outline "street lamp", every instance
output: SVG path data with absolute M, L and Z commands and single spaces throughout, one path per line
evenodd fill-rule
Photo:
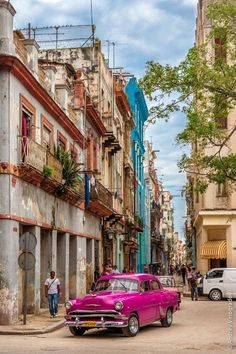
M 107 234 L 109 240 L 112 240 L 115 234 L 115 231 L 111 228 L 110 228 L 106 230 L 106 234 Z

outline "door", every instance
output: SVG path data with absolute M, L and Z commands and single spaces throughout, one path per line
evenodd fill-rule
M 153 292 L 150 288 L 150 284 L 149 280 L 145 280 L 140 282 L 140 296 L 139 305 L 140 303 L 139 310 L 139 315 L 140 323 L 141 325 L 153 322 L 154 316 L 153 294 Z
M 152 280 L 151 283 L 152 298 L 153 308 L 153 316 L 154 320 L 160 319 L 161 316 L 163 316 L 164 309 L 162 307 L 162 302 L 163 292 L 161 287 L 158 281 L 156 280 Z
M 204 294 L 209 294 L 211 290 L 215 288 L 221 290 L 221 291 L 224 297 L 224 283 L 223 278 L 224 270 L 222 269 L 215 269 L 211 271 L 210 271 L 207 273 L 205 278 L 204 279 L 204 284 L 203 282 L 204 290 L 203 288 Z
M 227 297 L 231 296 L 234 298 L 236 298 L 236 269 L 234 270 L 226 270 L 225 269 L 223 278 L 224 292 L 224 296 Z

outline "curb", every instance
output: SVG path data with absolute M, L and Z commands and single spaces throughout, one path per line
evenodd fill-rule
M 28 330 L 13 330 L 15 329 L 9 330 L 0 330 L 0 335 L 28 335 L 43 334 L 50 333 L 55 331 L 58 330 L 64 326 L 64 324 L 65 320 L 63 319 L 57 323 L 49 326 L 43 329 L 32 330 L 26 329 Z

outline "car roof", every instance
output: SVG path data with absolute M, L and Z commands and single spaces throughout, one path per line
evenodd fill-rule
M 155 280 L 156 278 L 154 275 L 145 273 L 121 273 L 119 274 L 111 274 L 102 276 L 97 280 L 105 280 L 113 278 L 125 278 L 139 281 L 146 280 Z

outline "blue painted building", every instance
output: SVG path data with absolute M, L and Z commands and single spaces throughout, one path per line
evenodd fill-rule
M 146 209 L 145 196 L 147 192 L 144 177 L 144 165 L 143 167 L 145 149 L 144 148 L 144 125 L 148 117 L 148 110 L 143 92 L 139 86 L 136 78 L 131 78 L 126 87 L 126 92 L 135 122 L 135 126 L 131 133 L 132 151 L 132 157 L 134 169 L 134 173 L 136 178 L 135 189 L 134 207 L 137 229 L 137 240 L 139 247 L 137 253 L 136 266 L 138 273 L 143 271 L 144 264 L 150 263 L 150 250 L 148 248 L 147 238 L 149 238 L 150 227 Z

